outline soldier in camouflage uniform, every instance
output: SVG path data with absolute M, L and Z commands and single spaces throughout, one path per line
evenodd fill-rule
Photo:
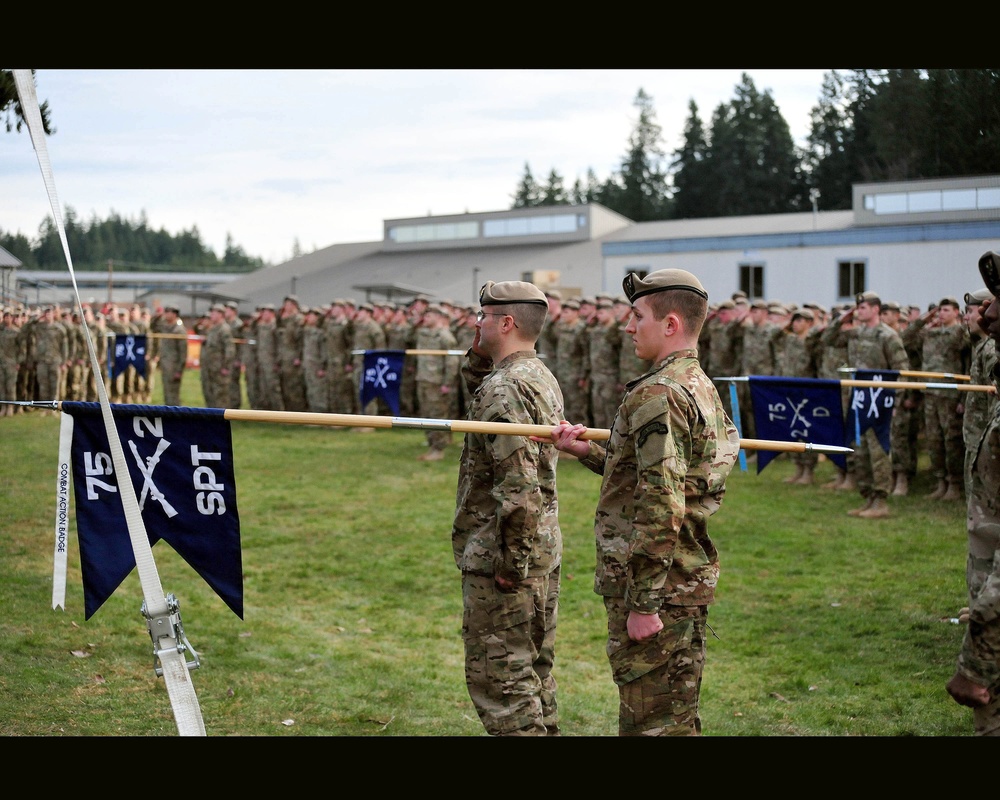
M 225 305 L 224 316 L 234 339 L 235 349 L 235 354 L 230 373 L 229 399 L 227 404 L 229 408 L 242 408 L 242 379 L 246 360 L 245 353 L 249 346 L 246 342 L 247 334 L 244 323 L 239 314 L 239 304 L 235 301 L 228 301 Z
M 586 421 L 589 415 L 589 402 L 585 391 L 586 377 L 585 350 L 583 339 L 586 325 L 579 317 L 579 302 L 572 298 L 562 303 L 562 312 L 558 327 L 555 374 L 561 388 L 565 404 L 565 412 L 567 419 L 574 421 Z
M 548 304 L 548 312 L 545 323 L 541 332 L 536 346 L 539 357 L 543 360 L 550 372 L 557 375 L 556 358 L 558 346 L 558 324 L 562 309 L 562 293 L 555 289 L 545 291 Z M 472 313 L 476 313 L 473 308 Z
M 420 354 L 416 356 L 416 371 L 417 401 L 421 416 L 426 418 L 451 419 L 453 399 L 457 392 L 457 381 L 460 367 L 458 356 Z M 416 332 L 415 350 L 457 350 L 457 341 L 450 329 L 447 313 L 443 307 L 432 303 L 425 311 L 421 323 Z M 436 461 L 444 458 L 444 451 L 452 439 L 450 431 L 426 430 L 426 437 L 429 450 L 417 458 L 422 461 Z
M 619 728 L 620 735 L 697 735 L 701 733 L 699 706 L 709 605 L 713 602 L 719 574 L 718 552 L 707 531 L 707 519 L 721 507 L 729 474 L 739 452 L 739 434 L 723 407 L 718 391 L 698 363 L 697 344 L 707 311 L 707 293 L 693 274 L 672 268 L 651 273 L 643 279 L 628 274 L 623 286 L 634 307 L 626 333 L 635 338 L 637 354 L 656 363 L 651 372 L 629 383 L 606 447 L 580 439 L 583 426 L 562 424 L 551 433 L 557 448 L 574 454 L 586 468 L 603 475 L 595 522 L 597 549 L 596 592 L 603 596 L 608 617 L 607 652 L 620 697 Z
M 776 367 L 776 374 L 787 377 L 806 378 L 817 378 L 817 368 L 818 337 L 811 330 L 815 318 L 812 310 L 805 308 L 794 311 L 786 328 L 781 329 L 781 343 L 778 349 L 780 355 Z M 796 466 L 795 474 L 785 479 L 786 484 L 811 485 L 814 479 L 814 473 L 819 454 L 807 451 L 799 453 L 792 453 L 792 459 Z
M 909 362 L 900 336 L 880 320 L 881 300 L 875 292 L 868 291 L 857 295 L 855 308 L 845 312 L 830 326 L 836 329 L 837 343 L 847 343 L 849 365 L 857 370 L 906 370 Z M 893 487 L 893 475 L 890 457 L 883 449 L 874 428 L 868 428 L 862 436 L 855 458 L 857 487 L 865 502 L 861 507 L 847 511 L 848 515 L 867 519 L 888 517 L 890 513 L 887 498 Z
M 621 397 L 619 389 L 619 369 L 620 351 L 622 347 L 622 334 L 614 314 L 613 300 L 601 297 L 597 302 L 595 323 L 588 331 L 588 355 L 589 361 L 588 378 L 592 423 L 595 428 L 610 428 Z
M 285 297 L 277 322 L 278 361 L 280 366 L 281 392 L 284 410 L 302 412 L 307 410 L 306 390 L 302 364 L 302 322 L 301 305 L 297 297 L 290 295 Z
M 281 389 L 280 361 L 278 350 L 277 322 L 274 304 L 266 303 L 261 306 L 258 320 L 254 332 L 256 343 L 258 382 L 257 396 L 260 410 L 285 411 Z
M 235 346 L 231 332 L 224 318 L 225 307 L 219 303 L 210 307 L 209 326 L 205 332 L 205 339 L 201 347 L 200 364 L 201 382 L 205 405 L 210 408 L 226 408 L 230 398 L 229 392 L 231 367 L 235 359 Z
M 181 406 L 180 394 L 183 374 L 186 367 L 188 352 L 187 330 L 179 318 L 179 309 L 175 306 L 169 305 L 164 307 L 162 315 L 156 323 L 156 332 L 163 335 L 159 340 L 159 363 L 165 406 Z
M 768 304 L 762 300 L 756 300 L 751 305 L 748 314 L 748 324 L 742 328 L 741 362 L 739 368 L 740 375 L 747 376 L 755 375 L 768 376 L 775 374 L 776 357 L 775 340 L 781 329 L 768 320 Z M 746 412 L 741 417 L 744 435 L 750 438 L 757 438 L 752 404 L 749 400 L 741 409 L 745 408 Z M 749 388 L 749 383 L 743 384 Z
M 969 604 L 968 621 L 955 672 L 945 688 L 957 703 L 973 708 L 973 731 L 980 736 L 1000 736 L 1000 414 L 994 413 L 975 446 L 968 503 L 968 552 L 966 572 Z M 988 251 L 980 260 L 979 267 L 987 288 L 993 296 L 979 324 L 995 343 L 1000 341 L 1000 302 L 996 299 L 1000 292 L 1000 254 Z M 991 376 L 996 386 L 1000 382 L 1000 374 L 995 368 Z
M 352 374 L 351 336 L 350 321 L 347 315 L 347 306 L 343 300 L 337 299 L 332 303 L 324 321 L 323 328 L 327 361 L 328 405 L 331 412 L 339 414 L 355 414 L 357 405 Z
M 553 674 L 562 549 L 556 482 L 558 453 L 552 445 L 519 435 L 466 433 L 460 465 L 452 540 L 454 558 L 462 574 L 463 622 L 467 689 L 486 730 L 490 735 L 558 735 L 557 684 Z M 562 396 L 557 381 L 533 350 L 549 307 L 543 293 L 532 284 L 518 281 L 487 282 L 481 291 L 478 331 L 462 372 L 475 392 L 468 416 L 471 421 L 556 426 L 563 417 Z
M 49 305 L 43 311 L 41 319 L 32 327 L 32 354 L 38 387 L 39 399 L 47 401 L 58 401 L 64 399 L 61 394 L 63 383 L 62 379 L 70 363 L 69 339 L 66 328 L 61 321 L 55 320 L 55 309 Z
M 997 363 L 996 342 L 984 332 L 980 324 L 983 314 L 994 296 L 985 288 L 965 295 L 965 309 L 964 322 L 970 334 L 972 349 L 969 369 L 970 385 L 993 386 L 992 376 Z M 971 487 L 971 468 L 979 439 L 994 413 L 997 402 L 996 392 L 969 391 L 962 393 L 961 409 L 963 424 L 963 441 L 965 450 L 964 469 L 964 484 L 967 498 Z
M 13 401 L 17 400 L 17 376 L 24 346 L 19 328 L 15 323 L 14 313 L 10 309 L 4 308 L 2 315 L 2 323 L 0 323 L 0 399 Z M 0 416 L 12 416 L 15 411 L 16 405 L 2 405 L 0 409 Z
M 355 396 L 360 398 L 360 393 L 364 378 L 364 351 L 385 349 L 385 337 L 382 328 L 374 319 L 374 307 L 368 303 L 364 303 L 358 306 L 352 324 L 352 334 L 351 351 L 362 351 L 353 356 L 353 365 L 354 387 Z M 379 408 L 378 399 L 373 399 L 361 410 L 361 414 L 369 416 L 378 414 Z M 367 427 L 363 426 L 357 430 L 369 431 Z
M 964 448 L 962 440 L 962 419 L 959 409 L 961 401 L 956 390 L 942 389 L 926 389 L 924 393 L 925 442 L 930 455 L 932 472 L 938 483 L 930 498 L 942 500 L 961 500 L 964 482 Z M 960 322 L 960 306 L 956 298 L 946 297 L 932 310 L 923 315 L 905 330 L 904 344 L 912 347 L 917 340 L 921 346 L 921 364 L 924 371 L 948 374 L 966 374 L 971 348 L 969 330 Z
M 329 409 L 329 397 L 327 377 L 327 361 L 324 332 L 319 325 L 320 309 L 308 307 L 303 309 L 302 346 L 302 368 L 305 385 L 308 411 L 315 413 L 327 413 Z

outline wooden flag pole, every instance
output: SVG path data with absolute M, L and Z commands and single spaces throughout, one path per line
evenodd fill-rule
M 236 409 L 224 409 L 224 417 L 229 420 L 329 426 L 339 427 L 400 428 L 432 430 L 444 430 L 453 432 L 546 437 L 551 437 L 552 426 L 509 423 L 364 415 Z M 742 449 L 796 452 L 851 453 L 851 448 L 799 442 L 753 439 L 740 439 L 740 445 Z M 593 428 L 584 431 L 580 438 L 584 440 L 604 441 L 610 438 L 610 429 Z

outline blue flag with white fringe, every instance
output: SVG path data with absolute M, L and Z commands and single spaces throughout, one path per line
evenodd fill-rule
M 112 412 L 150 545 L 164 539 L 220 596 L 229 608 L 243 619 L 241 542 L 230 426 L 223 409 L 213 409 L 115 404 Z M 87 620 L 95 613 L 136 566 L 127 522 L 112 461 L 107 433 L 99 403 L 63 402 L 60 409 L 73 418 L 70 464 L 73 483 Z
M 367 350 L 364 356 L 364 371 L 360 393 L 360 405 L 363 410 L 372 400 L 381 399 L 386 402 L 394 416 L 398 416 L 400 407 L 400 390 L 403 372 L 404 350 Z
M 839 380 L 772 376 L 749 376 L 748 380 L 757 435 L 761 438 L 779 441 L 797 442 L 842 447 L 845 441 L 844 418 L 841 396 L 841 384 Z M 757 454 L 757 469 L 758 475 L 778 453 L 774 451 L 760 450 Z M 846 454 L 831 454 L 827 457 L 841 469 L 846 469 Z

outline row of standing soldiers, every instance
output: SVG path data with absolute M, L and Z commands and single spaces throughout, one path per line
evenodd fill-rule
M 828 311 L 814 302 L 800 307 L 759 300 L 750 303 L 740 293 L 712 308 L 698 351 L 707 374 L 713 378 L 756 375 L 767 375 L 844 380 L 853 378 L 856 370 L 898 370 L 971 377 L 970 383 L 988 386 L 990 369 L 995 360 L 995 346 L 976 324 L 986 292 L 979 290 L 965 294 L 963 303 L 949 296 L 924 308 L 882 301 L 874 291 L 859 294 L 856 305 L 843 305 Z M 905 496 L 917 471 L 921 442 L 929 457 L 934 486 L 931 497 L 946 500 L 960 500 L 966 481 L 965 455 L 992 410 L 996 394 L 940 388 L 897 392 L 891 423 L 891 447 L 880 470 L 888 470 L 887 494 Z M 754 421 L 747 382 L 736 383 L 743 436 L 754 437 Z M 788 483 L 811 484 L 817 457 L 815 453 L 793 454 L 797 470 Z M 856 455 L 848 457 L 848 468 L 827 485 L 829 489 L 857 490 Z M 878 317 L 865 326 L 854 317 L 860 305 L 874 308 Z M 728 412 L 732 413 L 729 386 L 719 385 Z M 849 411 L 850 387 L 843 389 L 844 409 Z M 931 383 L 955 383 L 946 377 L 931 379 Z M 860 328 L 866 331 L 864 337 L 855 336 Z
M 23 401 L 96 401 L 98 397 L 97 382 L 87 346 L 87 330 L 94 345 L 101 372 L 100 378 L 111 401 L 121 403 L 149 403 L 154 385 L 159 342 L 154 338 L 147 341 L 147 363 L 151 365 L 142 376 L 131 366 L 111 381 L 108 366 L 108 349 L 128 334 L 147 334 L 152 328 L 153 321 L 150 312 L 140 306 L 106 308 L 96 311 L 88 304 L 83 306 L 83 318 L 78 311 L 57 305 L 3 308 L 0 326 L 0 399 Z M 22 406 L 5 405 L 0 408 L 0 417 L 22 412 Z
M 263 303 L 252 316 L 240 317 L 235 303 L 213 306 L 208 316 L 194 325 L 194 332 L 205 337 L 200 360 L 206 405 L 238 408 L 243 402 L 238 389 L 241 370 L 250 408 L 275 410 L 376 414 L 388 412 L 378 405 L 359 408 L 359 393 L 365 350 L 416 350 L 415 356 L 405 358 L 400 397 L 400 415 L 457 419 L 464 413 L 468 398 L 459 374 L 460 355 L 470 347 L 475 334 L 476 308 L 419 296 L 407 305 L 360 303 L 339 299 L 320 307 L 304 307 L 295 296 L 286 297 L 280 307 Z M 549 292 L 550 313 L 538 344 L 538 352 L 558 380 L 565 396 L 567 418 L 596 427 L 609 427 L 626 383 L 644 373 L 650 365 L 635 359 L 634 349 L 623 332 L 630 306 L 624 299 L 604 296 L 563 301 L 558 291 Z M 419 351 L 454 351 L 453 355 L 426 355 Z

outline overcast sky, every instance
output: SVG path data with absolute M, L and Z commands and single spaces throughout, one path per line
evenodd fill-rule
M 61 208 L 72 207 L 83 221 L 117 214 L 134 221 L 144 212 L 151 228 L 176 234 L 196 226 L 204 243 L 222 257 L 228 235 L 250 255 L 277 264 L 291 257 L 296 240 L 304 253 L 338 243 L 381 240 L 383 219 L 507 209 L 527 164 L 540 182 L 555 168 L 569 188 L 591 168 L 602 181 L 619 168 L 638 115 L 633 102 L 640 87 L 650 96 L 668 154 L 680 146 L 691 99 L 706 126 L 718 104 L 731 101 L 744 70 L 91 70 L 37 70 L 38 102 L 49 101 L 55 133 L 46 140 Z M 50 207 L 29 135 L 0 133 L 0 229 L 34 238 Z M 803 144 L 826 69 L 747 69 L 758 91 L 770 91 L 797 144 Z

